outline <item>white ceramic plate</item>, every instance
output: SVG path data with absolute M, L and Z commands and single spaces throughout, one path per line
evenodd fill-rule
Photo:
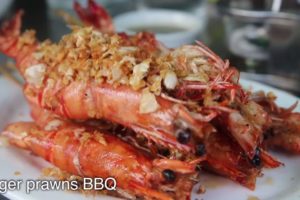
M 285 163 L 285 167 L 269 170 L 264 170 L 264 177 L 258 179 L 257 186 L 255 191 L 251 191 L 241 186 L 226 179 L 212 175 L 204 174 L 201 180 L 203 184 L 208 188 L 204 195 L 197 195 L 194 192 L 191 199 L 208 200 L 275 200 L 279 199 L 286 200 L 293 200 L 300 199 L 300 156 L 294 156 L 279 154 L 274 155 Z M 41 178 L 41 170 L 45 167 L 50 166 L 48 163 L 37 157 L 32 155 L 28 152 L 11 147 L 0 147 L 0 180 L 7 179 L 18 179 L 24 182 L 29 179 L 37 179 Z M 28 114 L 29 112 L 20 87 L 0 77 L 0 131 L 9 123 L 22 120 L 30 120 Z M 37 200 L 41 199 L 45 200 L 62 199 L 114 199 L 106 196 L 89 197 L 75 192 L 59 191 L 35 191 L 28 195 L 25 191 L 25 183 L 23 183 L 20 191 L 9 191 L 4 195 L 13 200 Z M 274 91 L 278 97 L 278 103 L 282 106 L 289 106 L 295 102 L 297 98 L 285 92 L 254 82 L 243 80 L 242 84 L 246 87 L 252 86 L 255 90 Z M 15 175 L 15 172 L 20 172 L 20 175 Z M 296 111 L 300 111 L 299 105 Z

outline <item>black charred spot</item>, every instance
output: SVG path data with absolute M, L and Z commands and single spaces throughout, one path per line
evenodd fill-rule
M 164 169 L 162 173 L 164 178 L 167 182 L 174 182 L 176 178 L 176 176 L 174 172 L 174 171 L 168 169 L 165 169 L 165 171 Z

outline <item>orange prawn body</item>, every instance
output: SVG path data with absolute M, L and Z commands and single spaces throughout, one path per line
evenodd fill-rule
M 71 119 L 85 120 L 90 119 L 104 119 L 121 124 L 132 129 L 150 139 L 153 139 L 155 142 L 187 151 L 191 150 L 189 146 L 178 143 L 175 136 L 176 130 L 180 127 L 175 127 L 182 120 L 194 127 L 201 135 L 201 124 L 195 122 L 192 118 L 188 118 L 184 115 L 185 109 L 162 98 L 157 98 L 160 105 L 160 109 L 152 113 L 142 114 L 139 111 L 139 104 L 141 97 L 141 93 L 135 91 L 125 86 L 114 87 L 109 84 L 103 84 L 74 82 L 66 87 L 55 86 L 54 89 L 45 87 L 37 90 L 30 85 L 26 85 L 24 92 L 29 102 L 39 106 L 42 108 L 50 110 L 64 118 Z M 51 104 L 51 99 L 54 99 L 53 104 Z
M 8 126 L 2 134 L 9 139 L 10 143 L 22 148 L 29 150 L 53 164 L 59 168 L 72 174 L 84 177 L 98 177 L 105 178 L 112 177 L 116 179 L 119 188 L 131 192 L 135 195 L 145 196 L 150 199 L 173 199 L 169 195 L 163 192 L 159 192 L 159 186 L 165 183 L 159 168 L 156 168 L 151 159 L 124 142 L 113 136 L 89 129 L 71 124 L 65 123 L 53 130 L 46 131 L 38 127 L 33 123 L 20 122 Z M 189 195 L 192 183 L 186 180 L 186 184 L 190 185 L 189 191 L 181 192 L 182 198 L 187 198 L 183 195 Z M 183 179 L 178 178 L 179 185 Z
M 20 20 L 21 14 L 17 14 L 14 19 L 10 22 L 12 29 L 5 29 L 5 32 L 16 32 L 12 45 L 8 47 L 4 46 L 0 48 L 2 52 L 16 60 L 20 72 L 24 77 L 26 81 L 24 92 L 27 99 L 31 103 L 54 112 L 63 118 L 84 120 L 91 119 L 105 119 L 122 125 L 130 128 L 138 133 L 142 134 L 147 138 L 159 144 L 188 152 L 194 152 L 191 145 L 182 144 L 177 141 L 176 136 L 177 131 L 184 126 L 189 126 L 196 133 L 197 137 L 203 137 L 201 122 L 196 121 L 187 111 L 184 106 L 176 104 L 160 97 L 156 97 L 160 108 L 155 112 L 144 114 L 140 113 L 139 108 L 142 92 L 135 91 L 128 86 L 120 86 L 116 87 L 110 84 L 98 83 L 92 80 L 86 82 L 78 81 L 72 81 L 69 85 L 65 85 L 59 80 L 55 81 L 54 86 L 47 81 L 47 77 L 44 78 L 41 87 L 37 87 L 29 82 L 25 72 L 33 65 L 39 64 L 34 55 L 34 51 L 38 46 L 37 42 L 27 43 L 21 43 L 24 38 L 16 29 L 20 29 Z M 5 35 L 1 35 L 0 40 L 11 39 Z M 22 44 L 22 48 L 17 48 Z

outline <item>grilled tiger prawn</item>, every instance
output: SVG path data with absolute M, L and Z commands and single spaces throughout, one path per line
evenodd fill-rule
M 205 142 L 206 146 L 206 159 L 204 162 L 204 167 L 209 170 L 221 175 L 229 178 L 234 181 L 239 183 L 244 186 L 252 190 L 256 189 L 255 188 L 256 178 L 261 175 L 261 168 L 274 168 L 278 167 L 283 164 L 271 156 L 262 148 L 257 148 L 255 155 L 253 159 L 249 159 L 245 154 L 239 145 L 237 145 L 235 141 L 232 141 L 227 135 L 217 132 L 209 135 Z
M 86 41 L 83 37 L 88 33 L 89 40 L 95 39 L 94 47 L 101 51 L 101 46 L 105 52 L 96 52 L 94 48 L 89 56 L 96 56 L 94 60 L 90 59 L 83 61 L 76 60 L 77 66 L 82 65 L 79 69 L 72 70 L 69 78 L 74 77 L 78 80 L 73 80 L 68 83 L 67 77 L 51 77 L 58 75 L 57 72 L 67 75 L 68 73 L 62 72 L 67 65 L 62 63 L 59 65 L 56 61 L 63 59 L 71 61 L 70 55 L 57 55 L 58 52 L 52 53 L 53 58 L 42 57 L 41 60 L 37 59 L 41 53 L 38 48 L 54 48 L 54 46 L 46 43 L 42 44 L 37 43 L 31 32 L 26 32 L 20 37 L 20 20 L 21 12 L 3 29 L 0 39 L 2 43 L 10 45 L 1 45 L 1 51 L 16 59 L 21 74 L 25 77 L 26 82 L 24 92 L 29 102 L 50 110 L 63 117 L 68 118 L 82 120 L 90 118 L 103 118 L 113 122 L 119 123 L 130 128 L 152 140 L 158 143 L 186 151 L 191 151 L 191 146 L 177 142 L 175 135 L 177 129 L 185 129 L 189 127 L 199 136 L 203 135 L 202 131 L 203 125 L 195 120 L 185 107 L 174 103 L 161 97 L 157 97 L 152 93 L 146 90 L 142 92 L 133 89 L 126 85 L 117 86 L 112 83 L 106 83 L 101 79 L 108 79 L 117 77 L 121 79 L 120 74 L 123 71 L 108 60 L 101 59 L 101 56 L 111 56 L 110 49 L 114 43 L 115 39 L 117 43 L 121 38 L 117 36 L 115 37 L 105 36 L 98 32 L 90 28 L 81 29 L 68 36 L 60 44 L 69 46 L 63 43 L 76 38 L 81 40 L 83 46 Z M 104 74 L 106 70 L 109 73 L 109 68 L 117 67 L 116 73 L 108 75 L 113 77 L 103 77 L 97 78 L 97 74 L 82 74 L 84 68 L 90 70 L 88 66 L 82 66 L 88 63 L 92 64 L 101 60 L 109 63 L 95 63 L 99 67 L 105 71 L 94 72 Z M 137 74 L 128 80 L 137 90 L 142 83 L 143 73 L 144 68 L 151 67 L 147 60 L 135 65 L 133 72 Z M 128 47 L 116 46 L 117 49 L 121 54 L 116 57 L 122 56 L 123 60 L 117 61 L 124 62 L 127 66 L 140 61 L 134 61 L 128 56 L 122 55 L 124 51 L 129 53 L 138 51 L 137 49 Z M 91 80 L 81 80 L 85 78 L 91 77 Z M 159 76 L 153 76 L 154 82 Z M 44 52 L 44 56 L 52 52 Z M 47 65 L 44 63 L 47 59 L 49 62 Z M 100 44 L 108 40 L 109 43 Z M 55 56 L 59 60 L 52 60 Z
M 196 101 L 206 108 L 198 108 L 203 115 L 197 115 L 197 119 L 207 122 L 215 118 L 221 118 L 221 120 L 226 122 L 223 126 L 228 126 L 229 132 L 236 140 L 250 158 L 254 156 L 256 147 L 263 141 L 263 133 L 270 125 L 271 120 L 266 112 L 257 104 L 253 101 L 249 101 L 245 92 L 238 83 L 239 77 L 239 72 L 234 68 L 229 66 L 228 60 L 224 61 L 208 48 L 200 42 L 197 42 L 199 46 L 191 46 L 187 45 L 174 50 L 172 53 L 178 61 L 174 70 L 181 70 L 181 73 L 187 73 L 186 70 L 190 68 L 189 74 L 184 78 L 172 92 L 177 104 L 176 99 L 181 99 L 189 101 Z M 83 23 L 90 26 L 91 25 L 99 31 L 113 33 L 114 30 L 111 18 L 108 13 L 102 6 L 95 3 L 94 0 L 88 0 L 88 5 L 85 9 L 77 2 L 74 3 L 74 8 Z M 131 45 L 142 46 L 142 48 L 153 49 L 163 48 L 161 43 L 155 40 L 151 33 L 144 32 L 134 35 L 128 35 L 125 33 L 117 33 L 131 42 Z M 189 62 L 192 57 L 195 62 Z M 200 63 L 200 69 L 195 67 Z M 140 42 L 143 37 L 144 43 Z M 219 98 L 222 102 L 217 102 Z M 168 51 L 166 48 L 164 51 Z M 210 69 L 205 69 L 207 67 Z
M 225 62 L 203 45 L 195 46 L 188 45 L 175 49 L 166 50 L 157 46 L 156 50 L 134 46 L 134 42 L 129 42 L 131 37 L 125 38 L 117 34 L 103 34 L 89 27 L 85 28 L 76 28 L 71 34 L 67 35 L 57 44 L 52 44 L 48 42 L 38 43 L 30 31 L 20 35 L 20 12 L 12 21 L 4 26 L 0 39 L 2 45 L 0 50 L 9 56 L 15 58 L 20 71 L 26 81 L 24 92 L 28 100 L 33 104 L 52 111 L 64 118 L 80 120 L 95 119 L 105 119 L 132 129 L 154 142 L 172 149 L 172 148 L 187 152 L 195 152 L 194 141 L 203 140 L 204 136 L 214 131 L 213 127 L 209 122 L 213 119 L 222 116 L 231 124 L 229 132 L 236 140 L 251 159 L 254 155 L 256 148 L 262 140 L 263 129 L 253 120 L 249 117 L 249 110 L 243 108 L 247 98 L 238 83 L 238 72 L 233 68 L 229 67 L 228 61 Z M 268 117 L 254 102 L 250 102 L 257 115 Z M 238 122 L 239 128 L 234 127 Z
M 171 169 L 174 171 L 182 173 L 190 173 L 195 172 L 196 165 L 200 163 L 206 159 L 205 155 L 201 156 L 201 157 L 190 154 L 183 154 L 180 157 L 172 155 L 161 155 L 162 151 L 167 149 L 161 149 L 162 147 L 154 143 L 153 144 L 145 143 L 145 139 L 136 135 L 133 131 L 125 128 L 117 124 L 106 121 L 101 120 L 91 121 L 79 121 L 63 120 L 57 115 L 49 111 L 34 105 L 30 105 L 31 111 L 31 117 L 39 127 L 47 130 L 51 130 L 54 126 L 54 128 L 59 125 L 69 123 L 75 123 L 80 126 L 89 127 L 95 130 L 104 131 L 112 135 L 117 137 L 123 141 L 150 155 L 154 158 L 160 158 L 155 161 L 155 163 L 161 166 L 163 165 L 163 168 Z M 169 154 L 177 152 L 169 151 Z M 141 144 L 139 141 L 137 141 L 143 139 Z
M 264 143 L 267 147 L 271 148 L 280 149 L 290 153 L 296 154 L 300 154 L 300 136 L 299 138 L 300 130 L 300 112 L 292 112 L 297 106 L 298 102 L 295 103 L 288 108 L 283 108 L 279 106 L 275 103 L 276 97 L 273 93 L 267 93 L 267 94 L 262 91 L 259 91 L 252 94 L 250 98 L 254 101 L 261 105 L 270 115 L 272 121 L 271 125 L 264 135 Z
M 176 169 L 178 169 L 183 165 L 179 161 L 175 161 L 164 159 L 154 159 L 137 150 L 110 134 L 104 133 L 87 126 L 81 126 L 60 120 L 46 112 L 42 118 L 36 118 L 38 126 L 33 123 L 27 122 L 21 122 L 9 125 L 2 133 L 9 139 L 10 143 L 24 149 L 29 150 L 63 170 L 72 174 L 84 177 L 114 177 L 118 183 L 117 188 L 118 195 L 126 195 L 122 197 L 135 199 L 135 196 L 145 199 L 188 199 L 192 188 L 195 182 L 191 179 L 195 176 L 192 164 L 192 169 L 187 167 L 181 168 L 175 175 Z M 167 173 L 172 173 L 169 177 Z M 184 163 L 185 167 L 188 164 Z

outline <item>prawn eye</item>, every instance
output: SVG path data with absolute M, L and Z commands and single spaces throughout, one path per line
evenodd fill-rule
M 251 161 L 253 165 L 258 167 L 259 166 L 261 165 L 261 160 L 259 154 L 260 154 L 260 150 L 258 149 L 257 148 L 254 156 Z
M 178 143 L 179 142 L 183 144 L 186 144 L 190 141 L 191 137 L 191 133 L 190 129 L 186 129 L 182 130 L 179 130 L 177 136 Z
M 201 156 L 205 155 L 206 151 L 205 149 L 205 145 L 203 144 L 197 144 L 195 148 L 196 148 L 196 154 L 197 156 Z
M 176 177 L 175 173 L 171 170 L 167 169 L 165 169 L 165 171 L 164 169 L 162 173 L 163 175 L 163 176 L 167 182 L 171 182 L 175 181 Z

